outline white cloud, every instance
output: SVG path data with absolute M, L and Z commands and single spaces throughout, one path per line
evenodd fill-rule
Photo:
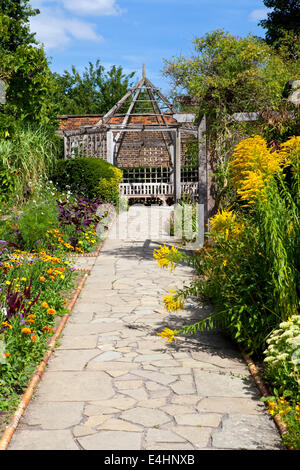
M 74 39 L 100 42 L 98 41 L 103 41 L 103 37 L 96 32 L 96 26 L 85 21 L 74 18 L 67 18 L 62 11 L 49 9 L 50 8 L 43 8 L 40 15 L 31 18 L 30 25 L 31 23 L 31 31 L 36 33 L 37 40 L 44 44 L 46 49 L 64 48 Z
M 118 0 L 31 0 L 32 7 L 40 9 L 40 14 L 31 18 L 30 22 L 31 26 L 31 31 L 36 33 L 37 40 L 44 44 L 46 49 L 65 48 L 73 39 L 91 41 L 103 41 L 103 37 L 97 33 L 97 26 L 89 21 L 78 18 L 84 16 L 88 17 L 113 16 L 119 15 L 123 12 L 116 2 Z
M 72 12 L 78 15 L 85 16 L 104 16 L 117 15 L 123 12 L 123 11 L 116 2 L 116 0 L 31 0 L 31 6 L 34 8 L 43 8 L 43 6 L 47 7 L 52 3 L 56 7 L 60 7 Z
M 267 14 L 272 10 L 266 9 L 256 9 L 252 11 L 249 16 L 249 20 L 252 22 L 258 22 L 267 18 Z
M 121 8 L 117 5 L 116 0 L 62 0 L 64 8 L 77 14 L 83 16 L 113 16 L 121 14 L 122 12 Z

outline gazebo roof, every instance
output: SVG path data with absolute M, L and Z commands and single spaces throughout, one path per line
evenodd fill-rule
M 169 120 L 167 116 L 171 116 L 178 113 L 177 108 L 161 93 L 159 89 L 154 86 L 146 76 L 145 65 L 143 65 L 143 77 L 136 83 L 132 89 L 127 92 L 123 98 L 118 101 L 98 122 L 96 126 L 106 125 L 115 122 L 119 124 L 120 120 L 119 121 L 120 116 L 123 116 L 122 127 L 135 122 L 135 117 L 138 116 L 145 115 L 154 117 L 154 120 L 157 125 L 168 126 Z
M 65 115 L 60 117 L 60 130 L 65 133 L 84 132 L 90 133 L 108 130 L 115 130 L 119 133 L 128 130 L 138 129 L 157 130 L 166 131 L 178 128 L 182 128 L 187 131 L 196 134 L 196 129 L 194 125 L 195 114 L 180 113 L 177 109 L 146 76 L 145 65 L 143 65 L 143 77 L 104 115 Z M 117 140 L 119 140 L 119 134 Z

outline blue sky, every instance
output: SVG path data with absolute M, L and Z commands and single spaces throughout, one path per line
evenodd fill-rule
M 122 66 L 126 73 L 137 71 L 135 82 L 141 77 L 143 63 L 145 63 L 148 78 L 166 94 L 170 91 L 170 83 L 162 74 L 164 60 L 181 55 L 190 56 L 193 52 L 193 39 L 204 35 L 208 32 L 221 28 L 230 33 L 241 37 L 252 34 L 264 37 L 265 31 L 257 25 L 260 19 L 266 18 L 267 11 L 262 0 L 31 0 L 31 5 L 40 9 L 41 14 L 31 19 L 31 31 L 37 33 L 35 37 L 44 44 L 47 55 L 51 60 L 51 70 L 62 74 L 64 70 L 70 70 L 73 64 L 81 72 L 89 61 L 94 62 L 98 59 L 107 69 L 113 65 Z

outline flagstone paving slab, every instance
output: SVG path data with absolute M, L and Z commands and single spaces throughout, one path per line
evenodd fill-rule
M 142 443 L 142 433 L 123 431 L 104 431 L 104 430 L 92 435 L 84 437 L 79 438 L 78 441 L 82 449 L 87 450 L 129 450 L 140 450 Z
M 212 311 L 210 307 L 204 307 L 199 303 L 187 302 L 184 310 L 169 313 L 163 306 L 162 297 L 194 276 L 189 266 L 179 266 L 172 274 L 157 267 L 152 253 L 160 244 L 171 240 L 160 235 L 155 242 L 144 233 L 147 225 L 147 209 L 139 208 L 139 220 L 135 219 L 133 239 L 114 239 L 115 229 L 110 233 L 97 258 L 89 258 L 85 265 L 84 258 L 75 259 L 73 265 L 90 268 L 91 272 L 60 339 L 60 344 L 51 358 L 45 372 L 10 444 L 8 449 L 97 450 L 155 450 L 282 449 L 280 436 L 273 422 L 267 414 L 247 368 L 235 346 L 218 331 L 200 332 L 192 337 L 179 337 L 176 344 L 170 344 L 156 334 L 166 327 L 177 329 L 182 325 L 199 320 Z M 128 216 L 121 214 L 117 220 L 119 227 Z M 137 226 L 143 228 L 142 233 L 136 235 Z

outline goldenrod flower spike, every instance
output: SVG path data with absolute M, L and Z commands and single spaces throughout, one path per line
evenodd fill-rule
M 172 343 L 173 339 L 176 345 L 176 343 L 177 339 L 175 335 L 179 332 L 176 330 L 172 330 L 168 328 L 166 328 L 161 332 L 156 334 L 164 338 L 165 338 L 167 342 Z

